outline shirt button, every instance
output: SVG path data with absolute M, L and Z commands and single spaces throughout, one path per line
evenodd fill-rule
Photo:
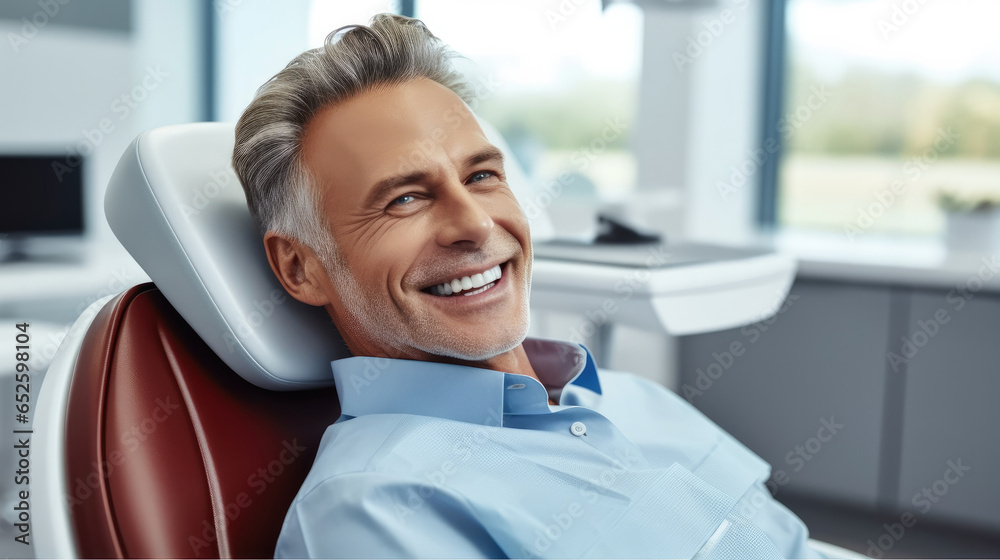
M 570 427 L 570 432 L 575 436 L 582 436 L 586 434 L 586 427 L 584 423 L 578 421 L 573 423 Z

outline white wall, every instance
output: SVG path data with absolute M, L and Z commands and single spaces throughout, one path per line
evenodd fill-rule
M 70 165 L 80 153 L 87 157 L 84 166 L 86 249 L 99 252 L 112 250 L 117 244 L 104 218 L 103 199 L 106 186 L 121 154 L 139 132 L 152 127 L 195 120 L 199 117 L 201 76 L 198 55 L 198 0 L 176 0 L 168 3 L 155 0 L 133 0 L 133 33 L 111 32 L 60 25 L 56 16 L 32 35 L 19 21 L 0 20 L 0 37 L 8 38 L 0 48 L 0 73 L 4 78 L 4 87 L 0 88 L 0 150 L 17 153 L 50 152 L 63 155 L 63 162 L 75 173 L 79 168 Z M 13 47 L 9 39 L 11 32 L 27 39 Z
M 94 241 L 105 234 L 102 204 L 103 188 L 119 156 L 133 136 L 131 124 L 114 111 L 116 100 L 132 88 L 133 43 L 126 34 L 101 32 L 51 24 L 42 28 L 15 52 L 8 43 L 0 46 L 5 51 L 0 59 L 0 75 L 4 76 L 4 87 L 0 88 L 0 109 L 3 124 L 0 128 L 0 150 L 19 153 L 52 152 L 72 158 L 81 153 L 87 157 L 83 170 L 84 178 L 87 238 Z M 22 34 L 22 23 L 0 19 L 0 36 L 7 37 L 9 33 Z M 101 120 L 107 120 L 109 133 L 99 132 Z M 79 172 L 79 167 L 71 167 L 73 173 Z

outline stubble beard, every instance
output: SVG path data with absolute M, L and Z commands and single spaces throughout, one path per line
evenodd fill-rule
M 317 254 L 355 329 L 376 347 L 387 345 L 398 351 L 411 347 L 433 355 L 474 362 L 481 362 L 512 350 L 522 343 L 528 332 L 530 325 L 529 304 L 530 300 L 531 270 L 530 263 L 526 270 L 526 277 L 522 292 L 521 308 L 510 322 L 500 322 L 492 336 L 494 342 L 483 345 L 447 329 L 440 329 L 440 322 L 426 315 L 416 315 L 394 308 L 378 294 L 368 294 L 351 272 L 347 264 L 331 239 L 321 247 L 313 249 Z M 375 303 L 381 301 L 386 304 L 382 305 Z

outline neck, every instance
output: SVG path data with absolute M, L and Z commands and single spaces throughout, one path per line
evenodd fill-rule
M 451 363 L 468 366 L 529 376 L 541 382 L 531 365 L 523 346 L 521 344 L 506 352 L 481 361 L 470 361 L 442 356 L 435 356 L 432 360 L 444 363 Z
M 449 363 L 510 373 L 525 375 L 538 381 L 548 390 L 546 384 L 539 379 L 532 366 L 523 347 L 523 344 L 518 344 L 515 348 L 482 361 L 471 361 L 421 352 L 410 354 L 391 355 L 374 347 L 369 348 L 362 344 L 358 345 L 352 337 L 345 336 L 344 340 L 354 356 L 367 356 L 422 360 L 443 363 Z M 549 403 L 554 405 L 558 404 L 549 398 Z

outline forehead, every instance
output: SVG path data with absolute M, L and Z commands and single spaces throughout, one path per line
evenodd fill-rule
M 303 141 L 304 162 L 319 184 L 338 190 L 364 190 L 389 175 L 419 171 L 444 159 L 459 161 L 468 155 L 490 145 L 471 111 L 457 95 L 446 87 L 427 79 L 422 78 L 385 87 L 361 94 L 343 103 L 322 109 L 316 113 L 307 125 Z

